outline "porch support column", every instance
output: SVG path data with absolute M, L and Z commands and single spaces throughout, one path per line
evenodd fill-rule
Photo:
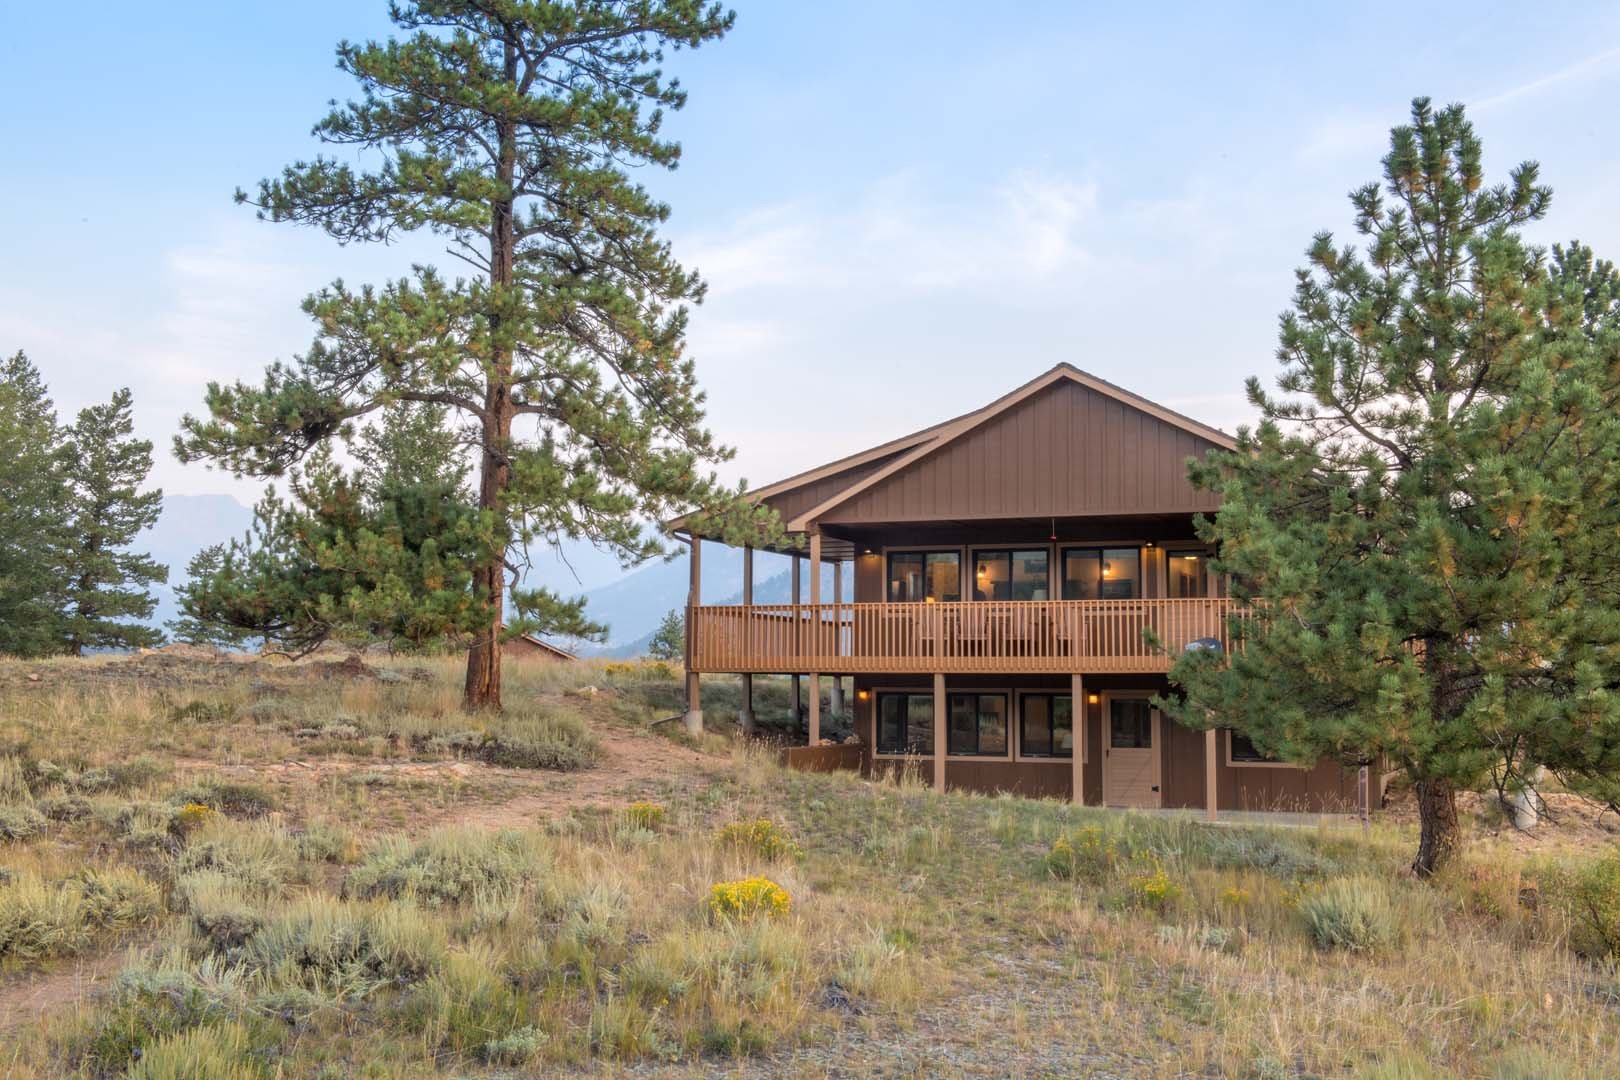
M 822 539 L 818 530 L 809 536 L 810 562 L 810 614 L 812 666 L 818 666 L 817 662 L 823 654 L 823 642 L 826 626 L 820 606 L 821 557 Z M 820 743 L 820 674 L 813 670 L 809 674 L 807 737 L 808 745 L 815 746 Z
M 832 623 L 833 650 L 836 654 L 841 650 L 843 593 L 842 572 L 843 561 L 841 559 L 833 561 L 833 593 L 834 615 Z M 842 716 L 845 711 L 845 702 L 841 675 L 832 675 L 830 694 L 829 711 L 836 716 Z
M 1205 731 L 1205 756 L 1206 818 L 1213 823 L 1218 817 L 1218 776 L 1219 732 L 1214 727 Z
M 752 661 L 753 602 L 754 552 L 753 547 L 745 545 L 743 549 L 743 570 L 742 593 L 745 655 Z M 753 674 L 744 672 L 741 676 L 741 694 L 738 715 L 738 727 L 746 737 L 755 733 L 755 718 L 753 710 Z
M 690 539 L 689 567 L 690 573 L 686 625 L 687 652 L 686 659 L 686 687 L 687 709 L 684 719 L 684 725 L 689 734 L 700 735 L 703 731 L 703 722 L 700 692 L 700 676 L 694 669 L 695 653 L 696 611 L 701 599 L 701 539 L 693 534 Z
M 944 793 L 946 786 L 947 715 L 948 709 L 944 673 L 936 673 L 933 678 L 934 714 L 934 787 L 937 792 Z
M 790 555 L 791 571 L 791 602 L 793 609 L 791 625 L 794 637 L 794 652 L 798 653 L 803 630 L 799 606 L 801 602 L 801 559 L 797 553 L 793 551 Z M 792 694 L 792 729 L 796 733 L 803 718 L 802 686 L 800 674 L 795 670 L 791 676 Z
M 1084 774 L 1085 748 L 1089 722 L 1085 696 L 1083 675 L 1074 672 L 1071 676 L 1071 722 L 1076 726 L 1072 736 L 1071 783 L 1071 800 L 1074 805 L 1081 806 L 1085 805 Z

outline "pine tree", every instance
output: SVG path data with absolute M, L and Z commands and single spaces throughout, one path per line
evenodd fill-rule
M 647 652 L 651 658 L 664 661 L 672 661 L 682 657 L 685 649 L 685 636 L 684 617 L 678 609 L 672 609 L 665 615 L 649 642 Z
M 147 555 L 128 550 L 142 532 L 155 524 L 162 510 L 162 490 L 140 491 L 152 468 L 152 442 L 133 438 L 132 398 L 129 389 L 119 389 L 109 403 L 85 408 L 65 433 L 61 468 L 68 487 L 70 511 L 64 565 L 66 592 L 60 628 L 65 651 L 80 656 L 86 648 L 154 647 L 163 640 L 162 632 L 133 620 L 149 619 L 157 605 L 149 586 L 167 581 L 168 569 Z
M 1577 244 L 1547 253 L 1526 245 L 1518 230 L 1545 215 L 1551 198 L 1533 163 L 1520 164 L 1499 187 L 1484 184 L 1481 146 L 1460 105 L 1438 110 L 1418 98 L 1410 125 L 1394 128 L 1382 179 L 1351 194 L 1361 250 L 1318 234 L 1298 275 L 1293 308 L 1281 317 L 1279 396 L 1249 380 L 1249 396 L 1264 420 L 1235 450 L 1192 466 L 1194 482 L 1221 491 L 1221 511 L 1201 526 L 1240 600 L 1262 598 L 1254 616 L 1233 626 L 1242 639 L 1229 658 L 1185 655 L 1171 673 L 1186 697 L 1166 703 L 1185 722 L 1241 728 L 1263 750 L 1303 763 L 1324 754 L 1350 765 L 1387 760 L 1413 781 L 1422 828 L 1413 870 L 1426 877 L 1445 864 L 1460 843 L 1454 792 L 1476 784 L 1523 790 L 1543 766 L 1567 784 L 1615 803 L 1620 788 L 1620 275 Z
M 36 656 L 60 651 L 60 616 L 64 602 L 64 560 L 68 502 L 58 457 L 60 437 L 56 414 L 42 378 L 22 351 L 0 362 L 0 479 L 0 594 L 0 654 Z
M 316 342 L 293 365 L 272 365 L 262 385 L 209 386 L 207 419 L 187 419 L 176 449 L 183 460 L 208 458 L 238 473 L 274 477 L 369 413 L 403 402 L 444 404 L 466 425 L 477 460 L 481 550 L 472 557 L 472 589 L 486 611 L 469 650 L 464 700 L 468 708 L 500 707 L 500 633 L 511 555 L 534 542 L 586 537 L 634 564 L 663 550 L 641 523 L 692 510 L 730 539 L 770 536 L 775 518 L 748 509 L 705 468 L 730 456 L 703 426 L 703 397 L 683 346 L 689 305 L 702 299 L 702 283 L 678 265 L 656 231 L 669 211 L 626 175 L 631 166 L 675 167 L 680 147 L 660 136 L 664 109 L 680 109 L 686 94 L 658 68 L 665 48 L 696 47 L 727 32 L 733 16 L 701 0 L 413 0 L 390 8 L 404 39 L 338 47 L 338 65 L 361 83 L 361 99 L 335 108 L 315 128 L 323 142 L 362 150 L 382 164 L 367 172 L 327 157 L 296 164 L 261 185 L 252 201 L 266 219 L 318 226 L 342 243 L 383 241 L 422 228 L 447 238 L 452 253 L 475 270 L 472 279 L 450 281 L 428 266 L 379 289 L 335 283 L 304 303 L 319 328 Z M 569 606 L 543 589 L 511 596 L 527 627 L 562 633 Z

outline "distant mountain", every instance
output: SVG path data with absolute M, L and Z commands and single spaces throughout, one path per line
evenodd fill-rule
M 252 510 L 230 495 L 165 495 L 158 522 L 136 541 L 135 550 L 148 552 L 152 557 L 169 568 L 168 585 L 153 588 L 159 604 L 148 624 L 160 627 L 180 613 L 174 590 L 186 580 L 186 566 L 195 554 L 208 546 L 242 536 L 252 524 Z
M 670 610 L 685 608 L 689 586 L 688 560 L 684 551 L 672 561 L 651 563 L 606 586 L 585 592 L 587 616 L 610 627 L 609 638 L 605 643 L 574 643 L 579 654 L 624 657 L 642 655 L 663 616 Z M 737 604 L 741 602 L 742 560 L 740 552 L 711 544 L 705 546 L 702 572 L 703 602 L 711 604 Z M 754 597 L 759 604 L 789 603 L 791 599 L 791 574 L 785 557 L 757 552 Z M 831 566 L 823 566 L 822 596 L 832 598 L 833 573 Z M 808 575 L 803 582 L 804 597 L 809 598 Z M 853 584 L 846 581 L 846 596 Z

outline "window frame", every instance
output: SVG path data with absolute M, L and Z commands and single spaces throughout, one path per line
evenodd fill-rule
M 1044 698 L 1050 700 L 1068 697 L 1071 701 L 1071 741 L 1080 744 L 1081 763 L 1085 764 L 1090 760 L 1083 736 L 1084 718 L 1076 715 L 1072 692 L 1049 689 L 1018 690 L 1016 725 L 1017 737 L 1016 760 L 1044 763 L 1058 762 L 1072 763 L 1074 755 L 1073 748 L 1066 754 L 1049 753 L 1045 754 L 1027 752 L 1024 747 L 1024 732 L 1025 704 L 1029 698 Z M 1047 730 L 1051 731 L 1051 718 L 1053 714 L 1049 706 Z
M 1196 556 L 1199 562 L 1204 587 L 1201 592 L 1182 598 L 1187 599 L 1202 599 L 1211 597 L 1211 583 L 1216 578 L 1209 568 L 1209 563 L 1213 556 L 1206 548 L 1167 546 L 1163 552 L 1163 580 L 1161 584 L 1161 591 L 1166 599 L 1178 598 L 1171 596 L 1170 585 L 1172 579 L 1170 565 L 1172 559 Z
M 900 604 L 945 603 L 961 603 L 966 595 L 964 588 L 965 568 L 968 559 L 965 548 L 946 545 L 888 547 L 882 548 L 883 580 L 883 602 Z M 896 600 L 890 598 L 890 588 L 892 581 L 892 560 L 895 555 L 907 556 L 918 555 L 923 557 L 926 583 L 926 556 L 931 555 L 954 555 L 957 562 L 957 599 L 953 601 L 930 600 L 926 598 L 919 600 Z
M 1053 599 L 1053 570 L 1054 554 L 1052 545 L 1033 544 L 1023 545 L 994 545 L 970 548 L 964 566 L 970 587 L 964 595 L 972 602 L 1045 602 Z M 1013 556 L 1026 553 L 1043 552 L 1046 558 L 1046 577 L 1045 581 L 1046 601 L 1021 601 L 1011 598 L 1006 601 L 996 601 L 989 598 L 982 600 L 976 595 L 978 591 L 976 565 L 982 556 L 1005 556 L 1008 573 L 1007 580 L 1010 592 L 1013 584 Z
M 1248 738 L 1230 728 L 1222 729 L 1224 737 L 1222 741 L 1225 751 L 1224 757 L 1226 766 L 1230 768 L 1277 768 L 1309 771 L 1310 767 L 1291 762 L 1274 759 L 1250 760 L 1234 758 L 1234 743 L 1236 737 Z

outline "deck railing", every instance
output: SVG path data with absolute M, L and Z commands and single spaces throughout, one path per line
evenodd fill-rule
M 1209 637 L 1228 645 L 1228 615 L 1234 611 L 1233 601 L 1222 598 L 1073 601 L 1003 601 L 947 603 L 855 603 L 807 605 L 698 606 L 688 610 L 691 668 L 696 671 L 750 673 L 1041 673 L 1164 672 L 1187 643 Z M 1144 629 L 1151 629 L 1161 643 L 1157 648 L 1144 639 Z

